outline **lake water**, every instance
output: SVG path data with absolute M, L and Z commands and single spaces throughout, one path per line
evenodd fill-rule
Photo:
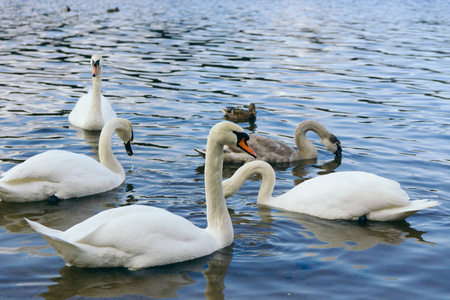
M 0 298 L 53 299 L 96 297 L 211 299 L 365 299 L 448 299 L 450 295 L 450 188 L 448 177 L 450 166 L 450 60 L 449 3 L 445 1 L 302 1 L 142 1 L 3 1 L 0 5 L 0 170 L 5 171 L 29 157 L 49 149 L 64 149 L 95 157 L 98 136 L 69 126 L 67 117 L 77 100 L 91 85 L 89 58 L 94 53 L 102 53 L 104 60 L 102 90 L 120 117 L 129 119 L 134 125 L 133 157 L 127 156 L 117 135 L 113 140 L 113 149 L 126 171 L 126 183 L 119 188 L 101 195 L 61 201 L 57 206 L 41 202 L 18 204 L 0 202 Z M 403 222 L 386 223 L 370 222 L 365 227 L 349 221 L 329 221 L 255 205 L 259 184 L 258 178 L 247 182 L 239 193 L 227 200 L 235 231 L 234 244 L 209 256 L 185 263 L 136 271 L 121 269 L 82 269 L 64 266 L 64 262 L 46 242 L 25 223 L 24 216 L 61 231 L 103 210 L 126 205 L 150 205 L 163 208 L 187 218 L 198 226 L 205 226 L 203 160 L 192 148 L 205 148 L 208 130 L 223 118 L 222 107 L 247 105 L 256 103 L 257 117 L 255 124 L 240 123 L 247 130 L 277 138 L 294 146 L 293 135 L 296 125 L 307 118 L 320 121 L 342 141 L 343 158 L 340 164 L 325 150 L 316 134 L 308 134 L 320 150 L 318 160 L 276 167 L 277 182 L 274 194 L 280 194 L 307 179 L 331 172 L 355 170 L 371 172 L 399 181 L 412 199 L 426 198 L 443 202 L 440 206 L 417 213 Z M 239 166 L 226 165 L 223 175 L 227 177 Z M 116 8 L 119 12 L 107 14 L 107 9 Z

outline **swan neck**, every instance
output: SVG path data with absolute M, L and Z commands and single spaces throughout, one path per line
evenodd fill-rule
M 92 99 L 90 109 L 91 112 L 95 112 L 99 114 L 101 114 L 101 75 L 99 72 L 98 75 L 92 79 Z
M 261 161 L 253 161 L 246 164 L 241 167 L 228 179 L 223 182 L 225 197 L 229 197 L 237 193 L 244 183 L 246 181 L 251 177 L 256 174 L 261 176 L 261 185 L 258 193 L 257 202 L 259 204 L 267 204 L 271 201 L 276 179 L 275 173 L 272 167 L 268 163 Z
M 112 151 L 112 136 L 119 125 L 117 121 L 109 121 L 103 128 L 100 135 L 99 144 L 99 157 L 100 163 L 109 169 L 113 172 L 119 175 L 125 179 L 125 172 L 122 166 L 118 160 L 117 160 Z
M 230 217 L 228 211 L 225 200 L 222 187 L 223 151 L 223 145 L 217 142 L 214 135 L 210 134 L 207 144 L 205 162 L 205 188 L 207 211 L 207 217 L 208 229 L 220 229 L 220 231 L 227 235 L 226 240 L 233 239 L 233 230 Z
M 316 121 L 312 120 L 308 120 L 299 124 L 296 129 L 294 135 L 296 145 L 302 157 L 306 159 L 313 158 L 317 158 L 318 154 L 317 150 L 313 143 L 305 136 L 308 131 L 313 131 L 322 139 L 326 137 L 329 133 L 327 129 L 320 123 Z

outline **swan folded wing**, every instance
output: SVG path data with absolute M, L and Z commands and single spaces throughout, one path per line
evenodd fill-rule
M 117 117 L 115 112 L 110 103 L 103 95 L 101 95 L 101 99 L 102 115 L 103 119 L 105 123 L 109 121 L 109 120 Z
M 304 182 L 281 196 L 284 198 L 278 203 L 283 203 L 283 208 L 289 210 L 301 212 L 328 219 L 356 219 L 371 212 L 388 208 L 406 206 L 409 202 L 409 197 L 406 192 L 401 189 L 398 182 L 381 177 L 374 174 L 363 172 L 341 172 L 320 176 Z M 302 199 L 301 205 L 296 201 L 297 197 Z
M 42 187 L 51 186 L 50 196 L 54 194 L 62 199 L 78 197 L 104 192 L 112 189 L 118 186 L 123 182 L 123 178 L 109 170 L 94 159 L 85 155 L 59 150 L 50 150 L 32 157 L 3 174 L 2 180 L 9 185 L 20 185 L 33 183 L 35 187 L 42 183 Z
M 126 256 L 122 253 L 118 253 L 115 249 L 106 248 L 102 249 L 96 249 L 90 245 L 75 243 L 67 239 L 66 232 L 52 229 L 38 223 L 29 220 L 25 218 L 32 228 L 40 234 L 55 250 L 65 261 L 70 266 L 75 265 L 81 267 L 100 267 L 100 262 L 104 264 L 106 259 L 111 266 L 120 266 Z
M 417 212 L 423 209 L 430 208 L 440 205 L 440 201 L 432 201 L 425 199 L 417 200 L 409 201 L 408 205 L 402 206 L 395 206 L 388 208 L 371 212 L 367 214 L 367 218 L 371 220 L 378 221 L 394 221 L 403 220 L 407 218 Z
M 282 142 L 272 138 L 254 134 L 250 134 L 250 139 L 248 143 L 257 155 L 258 159 L 269 162 L 279 163 L 288 162 L 298 159 L 298 151 L 297 151 L 288 145 Z M 226 145 L 224 148 L 224 161 L 245 162 L 254 160 L 238 147 Z
M 88 116 L 87 112 L 91 109 L 90 108 L 92 100 L 92 88 L 90 88 L 88 92 L 88 94 L 86 94 L 80 97 L 75 106 L 70 113 L 68 118 L 70 123 L 73 125 L 80 127 L 83 125 L 86 120 Z
M 95 217 L 77 225 L 65 232 L 72 243 L 88 245 L 97 248 L 106 248 L 113 249 L 122 256 L 126 254 L 129 258 L 125 266 L 131 268 L 140 268 L 167 264 L 192 259 L 210 254 L 216 250 L 214 240 L 207 236 L 206 231 L 195 226 L 185 219 L 158 208 L 138 205 L 112 210 L 104 216 Z M 88 223 L 102 223 L 95 225 L 95 230 L 88 230 L 92 225 Z M 90 232 L 83 234 L 85 228 Z
M 255 135 L 252 135 L 249 143 L 252 148 L 256 148 L 255 152 L 262 157 L 262 160 L 269 162 L 278 163 L 282 163 L 289 162 L 294 160 L 298 160 L 298 151 L 297 151 L 285 143 L 275 139 L 267 137 Z
M 2 181 L 8 181 L 29 179 L 31 178 L 44 180 L 52 182 L 59 182 L 62 178 L 66 177 L 68 172 L 75 172 L 81 168 L 80 164 L 84 164 L 87 160 L 89 164 L 93 164 L 91 160 L 96 161 L 84 155 L 76 154 L 71 152 L 59 150 L 52 150 L 41 153 L 29 158 L 22 163 L 13 167 L 7 172 L 2 175 Z

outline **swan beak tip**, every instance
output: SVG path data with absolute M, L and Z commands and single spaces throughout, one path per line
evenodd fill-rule
M 338 143 L 337 148 L 336 152 L 335 150 L 335 155 L 340 158 L 342 158 L 342 148 Z
M 129 156 L 132 156 L 133 154 L 133 152 L 131 146 L 131 140 L 126 143 L 124 143 L 126 151 Z
M 243 138 L 239 141 L 238 145 L 239 147 L 252 156 L 256 159 L 257 157 L 256 153 L 254 151 L 248 144 L 245 138 Z

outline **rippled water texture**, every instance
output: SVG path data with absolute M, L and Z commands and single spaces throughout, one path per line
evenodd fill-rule
M 101 195 L 63 201 L 53 206 L 43 202 L 19 204 L 0 203 L 0 297 L 21 299 L 44 298 L 145 296 L 154 298 L 277 299 L 290 296 L 296 299 L 443 299 L 449 296 L 450 211 L 448 175 L 450 160 L 449 124 L 450 110 L 449 76 L 450 60 L 449 5 L 444 1 L 230 1 L 3 1 L 0 5 L 0 170 L 5 171 L 29 157 L 49 149 L 64 149 L 96 157 L 98 136 L 69 126 L 67 117 L 77 100 L 91 85 L 89 58 L 95 52 L 104 56 L 102 91 L 119 115 L 132 121 L 135 131 L 134 156 L 128 158 L 117 136 L 113 141 L 113 149 L 126 171 L 126 183 L 119 188 Z M 30 229 L 22 217 L 27 217 L 51 227 L 63 230 L 103 210 L 125 205 L 150 205 L 163 208 L 187 218 L 198 226 L 205 226 L 203 161 L 192 148 L 205 148 L 208 130 L 223 118 L 222 108 L 256 103 L 257 117 L 255 124 L 240 123 L 247 130 L 277 138 L 294 146 L 293 135 L 296 125 L 307 118 L 320 121 L 342 141 L 344 157 L 339 165 L 325 149 L 315 134 L 308 135 L 319 148 L 319 159 L 298 164 L 275 166 L 277 178 L 275 194 L 280 194 L 306 179 L 332 172 L 355 170 L 372 172 L 398 181 L 413 199 L 424 198 L 441 201 L 441 206 L 412 215 L 406 222 L 357 224 L 345 221 L 327 221 L 304 215 L 283 212 L 255 205 L 259 182 L 256 177 L 227 202 L 235 230 L 234 244 L 209 256 L 189 262 L 133 272 L 123 269 L 81 269 L 67 266 L 43 238 Z M 228 177 L 238 166 L 225 166 L 224 176 Z M 107 9 L 116 7 L 120 12 L 106 13 Z

